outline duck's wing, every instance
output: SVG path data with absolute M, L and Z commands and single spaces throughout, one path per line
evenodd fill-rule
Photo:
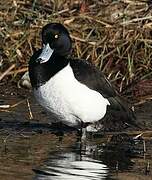
M 92 64 L 85 60 L 75 59 L 74 60 L 70 60 L 70 65 L 72 68 L 76 79 L 80 82 L 84 84 L 91 89 L 99 92 L 103 97 L 107 98 L 111 97 L 115 97 L 116 96 L 116 92 L 112 85 L 111 84 L 101 71 L 96 67 Z
M 108 110 L 112 117 L 116 116 L 114 117 L 115 121 L 120 114 L 120 119 L 124 122 L 128 123 L 129 124 L 134 124 L 132 125 L 137 126 L 134 120 L 136 119 L 134 113 L 129 105 L 125 101 L 122 97 L 119 96 L 119 95 L 109 81 L 101 71 L 96 67 L 92 64 L 87 61 L 78 59 L 73 59 L 75 60 L 70 60 L 70 65 L 72 68 L 76 79 L 80 82 L 84 84 L 91 89 L 96 91 L 100 93 L 104 98 L 107 98 L 110 103 L 110 106 L 108 106 Z

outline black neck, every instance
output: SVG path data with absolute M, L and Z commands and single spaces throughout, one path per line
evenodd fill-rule
M 69 60 L 66 58 L 61 56 L 53 55 L 50 59 L 50 60 L 45 63 L 42 64 L 36 63 L 35 59 L 36 57 L 31 58 L 31 59 L 29 63 L 29 74 L 32 86 L 32 87 L 37 88 L 43 84 L 45 83 L 58 72 L 62 69 L 68 64 Z M 40 54 L 39 52 L 38 54 Z

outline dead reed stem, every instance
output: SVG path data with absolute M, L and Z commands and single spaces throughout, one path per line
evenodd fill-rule
M 34 51 L 41 47 L 41 41 L 40 36 L 41 28 L 46 24 L 52 22 L 59 22 L 65 25 L 69 30 L 74 43 L 73 44 L 73 56 L 88 60 L 92 62 L 101 69 L 113 83 L 122 92 L 127 92 L 127 87 L 140 82 L 141 80 L 152 79 L 152 42 L 151 38 L 152 26 L 152 16 L 151 5 L 149 1 L 140 1 L 142 0 L 133 1 L 127 0 L 115 1 L 67 1 L 63 0 L 57 1 L 50 1 L 46 0 L 38 1 L 28 1 L 24 0 L 9 1 L 4 1 L 0 12 L 1 20 L 1 31 L 0 36 L 2 40 L 1 46 L 2 52 L 0 55 L 0 64 L 1 70 L 5 72 L 0 75 L 0 80 L 4 80 L 9 75 L 14 75 L 13 80 L 21 73 L 25 71 L 29 60 Z M 143 88 L 141 88 L 142 97 L 143 96 L 152 94 L 150 90 L 145 95 L 143 92 Z M 12 69 L 9 69 L 5 71 L 6 67 L 11 67 Z M 15 67 L 18 70 L 11 71 Z M 12 76 L 10 76 L 6 79 L 10 79 Z M 133 94 L 134 98 L 137 94 Z
M 15 64 L 12 64 L 9 68 L 0 75 L 0 81 L 10 72 L 14 67 L 15 69 Z
M 29 118 L 32 119 L 33 119 L 33 114 L 32 113 L 30 104 L 28 98 L 27 100 L 27 104 L 29 112 Z

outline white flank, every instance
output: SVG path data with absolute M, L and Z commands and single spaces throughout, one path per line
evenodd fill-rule
M 68 65 L 60 71 L 55 75 L 47 82 L 43 85 L 38 88 L 39 89 L 34 89 L 34 93 L 36 97 L 36 98 L 43 107 L 52 112 L 53 112 L 61 117 L 65 124 L 69 125 L 74 126 L 78 124 L 78 121 L 89 122 L 94 122 L 99 120 L 103 118 L 106 113 L 107 107 L 107 105 L 110 105 L 109 101 L 102 96 L 101 94 L 96 91 L 92 90 L 85 85 L 79 82 L 74 76 L 72 69 L 70 65 Z

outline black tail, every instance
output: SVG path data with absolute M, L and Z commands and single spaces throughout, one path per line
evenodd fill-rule
M 109 119 L 108 120 L 108 123 L 111 123 L 111 121 L 114 127 L 117 123 L 117 130 L 119 129 L 119 125 L 121 130 L 123 127 L 127 127 L 127 126 L 135 128 L 140 128 L 140 127 L 137 123 L 135 114 L 131 107 L 125 102 L 125 100 L 118 96 L 114 96 L 116 97 L 112 97 L 108 98 L 109 102 L 110 102 L 110 106 L 108 106 L 108 109 L 107 114 L 111 114 L 107 116 L 105 120 Z

